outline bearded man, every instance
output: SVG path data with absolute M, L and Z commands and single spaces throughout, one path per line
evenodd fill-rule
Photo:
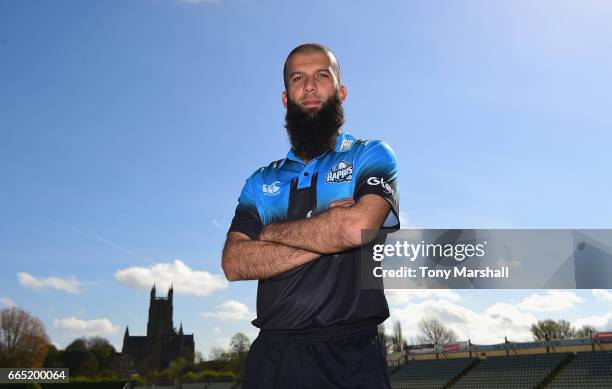
M 397 163 L 393 152 L 384 142 L 358 139 L 341 129 L 344 122 L 343 102 L 348 93 L 341 81 L 339 64 L 334 54 L 322 44 L 302 44 L 291 51 L 285 62 L 282 102 L 286 109 L 286 129 L 292 146 L 286 157 L 256 171 L 246 180 L 227 237 L 222 258 L 222 266 L 228 280 L 258 280 L 257 317 L 251 324 L 261 329 L 247 356 L 243 389 L 266 388 L 390 388 L 384 350 L 377 337 L 377 325 L 390 316 L 383 290 L 364 289 L 361 285 L 360 251 L 362 230 L 377 230 L 381 228 L 399 228 L 399 205 L 396 193 Z

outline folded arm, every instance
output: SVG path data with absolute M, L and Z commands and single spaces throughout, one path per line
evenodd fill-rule
M 222 267 L 227 279 L 231 281 L 241 280 L 266 279 L 279 274 L 320 257 L 320 254 L 306 251 L 276 243 L 253 240 L 245 234 L 238 232 L 230 232 L 227 237 L 222 256 Z
M 344 251 L 361 245 L 361 230 L 370 229 L 379 229 L 391 209 L 389 203 L 379 195 L 369 194 L 360 198 L 356 203 L 346 204 L 334 207 L 311 218 L 288 222 L 273 223 L 264 227 L 260 235 L 260 240 L 266 242 L 272 242 L 299 249 L 322 254 L 329 254 Z

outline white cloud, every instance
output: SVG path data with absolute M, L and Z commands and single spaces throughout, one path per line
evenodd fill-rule
M 385 289 L 385 295 L 390 305 L 401 305 L 418 300 L 435 299 L 444 299 L 457 302 L 457 301 L 461 300 L 461 296 L 452 290 L 444 289 Z
M 549 290 L 546 295 L 534 294 L 525 298 L 517 305 L 521 310 L 537 312 L 548 312 L 559 311 L 571 308 L 584 301 L 573 292 L 558 290 Z
M 77 293 L 81 292 L 80 287 L 80 282 L 74 277 L 65 278 L 53 277 L 44 278 L 40 277 L 36 277 L 24 272 L 17 273 L 19 283 L 25 287 L 35 290 L 43 290 L 48 288 L 62 290 L 71 293 Z
M 496 303 L 480 313 L 452 302 L 440 299 L 436 300 L 431 299 L 416 303 L 411 303 L 402 308 L 392 308 L 389 324 L 398 319 L 402 325 L 406 339 L 415 338 L 419 334 L 418 325 L 419 321 L 426 317 L 432 317 L 437 319 L 443 324 L 454 331 L 457 335 L 459 340 L 470 340 L 476 344 L 493 344 L 502 343 L 506 335 L 510 341 L 532 341 L 531 325 L 537 321 L 537 317 L 532 314 L 522 312 L 514 306 L 506 303 Z
M 54 326 L 59 330 L 72 333 L 71 334 L 82 336 L 90 336 L 116 334 L 118 330 L 118 327 L 112 324 L 111 321 L 105 318 L 89 320 L 83 320 L 73 316 L 73 317 L 58 319 L 54 319 Z
M 200 296 L 206 296 L 218 290 L 226 289 L 229 283 L 224 276 L 212 274 L 205 271 L 198 271 L 192 269 L 180 260 L 176 259 L 173 263 L 161 263 L 155 264 L 149 267 L 132 267 L 118 271 L 115 275 L 117 281 L 129 287 L 141 289 L 149 289 L 154 282 L 156 287 L 162 290 L 168 290 L 171 284 L 173 284 L 175 293 Z
M 217 228 L 220 228 L 221 227 L 221 223 L 215 219 L 212 220 L 213 225 Z
M 593 289 L 592 292 L 594 296 L 604 301 L 612 302 L 612 292 L 608 291 L 609 290 L 597 289 Z
M 599 316 L 596 315 L 575 320 L 571 323 L 575 327 L 579 329 L 583 327 L 584 325 L 588 325 L 594 327 L 600 331 L 608 331 L 612 330 L 612 312 Z
M 11 307 L 15 306 L 15 304 L 11 299 L 4 297 L 2 298 L 0 298 L 0 304 L 6 307 Z
M 215 312 L 206 312 L 202 314 L 203 317 L 214 318 L 225 321 L 230 320 L 239 320 L 250 319 L 254 317 L 254 314 L 250 312 L 249 308 L 244 304 L 240 302 L 233 300 L 229 300 L 218 306 L 219 310 Z

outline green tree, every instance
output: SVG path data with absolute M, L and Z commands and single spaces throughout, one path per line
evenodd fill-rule
M 84 366 L 85 370 L 90 371 L 93 364 L 91 360 L 87 357 L 90 353 L 83 338 L 79 338 L 70 343 L 65 349 L 63 354 L 63 358 L 64 366 L 70 369 L 70 375 L 73 376 L 81 375 L 82 374 L 80 370 L 82 363 L 88 359 L 90 360 Z
M 96 358 L 98 362 L 100 369 L 108 369 L 110 365 L 111 358 L 116 352 L 115 348 L 110 343 L 107 339 L 100 337 L 91 337 L 93 338 L 86 339 L 85 342 L 87 348 Z
M 99 372 L 99 365 L 98 360 L 92 352 L 88 351 L 84 354 L 84 359 L 80 361 L 78 370 L 78 374 L 83 375 L 89 377 L 95 377 Z
M 59 350 L 53 345 L 49 344 L 47 347 L 47 352 L 43 367 L 50 368 L 58 368 L 63 367 L 63 352 Z
M 577 330 L 576 333 L 576 337 L 579 338 L 585 338 L 590 337 L 598 331 L 595 327 L 587 325 L 584 325 L 582 328 Z
M 196 365 L 200 365 L 204 362 L 204 358 L 203 354 L 200 351 L 196 351 L 194 355 L 194 364 Z
M 234 335 L 231 340 L 230 345 L 230 353 L 237 358 L 241 360 L 245 359 L 251 345 L 249 338 L 245 335 L 240 332 Z
M 215 346 L 211 348 L 209 355 L 210 360 L 213 361 L 228 361 L 232 358 L 231 357 L 230 353 L 226 350 L 224 348 Z
M 542 321 L 539 321 L 531 326 L 531 331 L 535 340 L 544 341 L 542 340 L 565 339 L 574 338 L 576 335 L 576 330 L 568 321 L 564 320 L 555 321 L 551 319 L 547 319 Z
M 575 338 L 576 334 L 576 331 L 574 327 L 568 321 L 564 320 L 560 320 L 556 322 L 558 327 L 557 333 L 558 339 L 564 339 Z
M 112 376 L 114 372 L 110 371 L 112 358 L 116 354 L 116 350 L 107 339 L 98 336 L 89 338 L 83 337 L 76 339 L 67 346 L 64 351 L 57 352 L 51 349 L 51 354 L 45 364 L 50 364 L 59 357 L 61 362 L 60 366 L 69 368 L 72 376 L 81 375 L 89 377 L 106 376 Z
M 178 378 L 189 371 L 193 366 L 186 358 L 177 358 L 171 362 L 168 368 L 164 371 L 166 376 L 170 379 L 173 380 Z

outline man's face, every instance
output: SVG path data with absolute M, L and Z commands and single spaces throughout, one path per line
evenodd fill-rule
M 288 81 L 287 86 L 287 91 L 283 92 L 282 101 L 287 110 L 285 118 L 285 124 L 291 145 L 298 156 L 303 159 L 308 161 L 334 148 L 339 129 L 344 124 L 344 114 L 342 103 L 346 96 L 346 88 L 338 85 L 338 81 L 330 65 L 330 59 L 325 53 L 316 51 L 308 53 L 297 53 L 290 57 L 287 66 Z
M 305 53 L 297 53 L 290 57 L 287 66 L 288 79 L 287 90 L 282 95 L 282 103 L 287 109 L 287 100 L 290 99 L 296 104 L 305 112 L 318 111 L 327 100 L 337 93 L 341 101 L 344 101 L 346 97 L 346 90 L 344 86 L 340 86 L 338 81 L 330 65 L 330 59 L 327 54 L 319 51 L 314 51 Z

